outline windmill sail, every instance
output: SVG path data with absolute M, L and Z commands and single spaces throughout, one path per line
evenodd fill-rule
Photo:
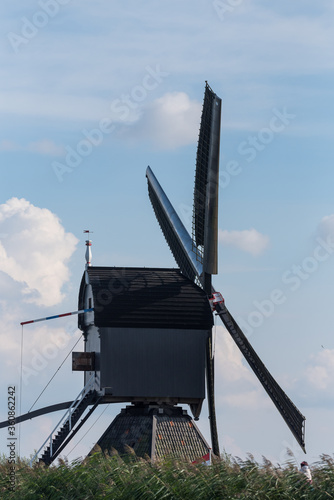
M 184 274 L 191 279 L 197 278 L 208 295 L 212 293 L 211 275 L 217 273 L 218 204 L 219 137 L 220 133 L 221 101 L 206 83 L 196 162 L 193 219 L 193 238 L 190 237 L 155 177 L 149 167 L 146 174 L 148 179 L 149 194 L 156 216 L 177 263 Z M 305 418 L 288 397 L 269 372 L 225 306 L 217 305 L 216 309 L 224 324 L 267 393 L 272 400 L 305 453 Z M 207 350 L 207 368 L 208 398 L 212 444 L 214 453 L 218 455 L 219 449 L 215 415 L 214 394 L 214 362 L 211 350 L 211 336 Z
M 217 305 L 217 312 L 225 326 L 245 358 L 283 418 L 290 429 L 305 453 L 305 418 L 274 379 L 261 360 L 236 322 L 225 306 Z
M 194 282 L 196 276 L 201 279 L 202 273 L 202 264 L 198 259 L 196 252 L 194 252 L 192 239 L 183 224 L 158 181 L 149 166 L 146 173 L 148 184 L 149 197 L 157 219 L 167 242 L 176 261 L 182 273 Z
M 221 116 L 221 99 L 215 94 L 206 82 L 199 137 L 197 150 L 196 163 L 194 196 L 193 217 L 193 240 L 195 244 L 196 251 L 203 261 L 204 272 L 211 275 L 218 273 L 217 245 L 218 225 L 218 195 L 219 173 L 220 130 Z

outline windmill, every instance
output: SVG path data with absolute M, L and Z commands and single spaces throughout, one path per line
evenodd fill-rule
M 205 396 L 205 382 L 206 378 L 212 448 L 214 454 L 219 457 L 219 448 L 214 397 L 214 359 L 212 349 L 213 313 L 219 315 L 230 334 L 304 451 L 304 418 L 270 374 L 227 309 L 220 293 L 215 291 L 211 277 L 218 272 L 217 246 L 218 226 L 218 195 L 221 100 L 206 83 L 196 162 L 192 237 L 188 233 L 149 166 L 146 171 L 149 195 L 157 220 L 180 269 L 92 266 L 91 240 L 86 241 L 86 265 L 79 290 L 78 311 L 22 323 L 23 325 L 73 314 L 78 314 L 78 324 L 83 333 L 85 352 L 72 352 L 72 370 L 84 372 L 84 387 L 73 401 L 59 403 L 16 417 L 16 423 L 66 408 L 64 415 L 42 445 L 33 460 L 41 454 L 39 460 L 49 465 L 60 454 L 100 404 L 129 402 L 97 441 L 102 449 L 115 449 L 122 453 L 128 445 L 140 456 L 148 455 L 153 459 L 173 453 L 194 460 L 209 455 L 209 446 L 196 426 Z M 182 409 L 182 404 L 189 404 L 194 420 Z M 0 423 L 0 428 L 9 425 L 7 421 Z

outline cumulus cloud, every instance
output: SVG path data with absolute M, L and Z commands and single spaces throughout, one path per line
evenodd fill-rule
M 257 256 L 261 254 L 268 248 L 269 244 L 269 237 L 262 234 L 253 228 L 252 229 L 239 231 L 235 230 L 230 231 L 226 230 L 219 230 L 219 242 L 223 245 L 232 246 L 241 250 L 249 253 L 254 256 Z
M 257 409 L 261 407 L 271 407 L 270 399 L 265 400 L 263 395 L 257 388 L 252 390 L 244 391 L 245 392 L 231 393 L 227 394 L 224 398 L 225 402 L 230 406 L 235 408 L 248 409 Z
M 216 365 L 217 375 L 227 382 L 234 382 L 242 380 L 247 381 L 252 381 L 253 379 L 252 375 L 247 367 L 242 364 L 243 357 L 240 351 L 231 337 L 223 326 L 216 326 L 215 331 L 216 340 L 215 349 Z
M 334 349 L 324 349 L 315 355 L 311 358 L 310 363 L 306 370 L 306 379 L 310 385 L 312 387 L 319 391 L 329 392 L 334 396 Z
M 329 236 L 334 237 L 334 214 L 323 217 L 323 218 L 320 222 L 317 229 L 317 233 L 322 237 L 326 237 Z
M 334 405 L 334 349 L 322 348 L 321 350 L 308 357 L 305 367 L 300 377 L 292 380 L 291 386 L 293 390 L 303 402 L 303 406 L 310 408 L 324 408 L 333 409 Z
M 244 358 L 231 337 L 223 326 L 219 326 L 215 328 L 216 335 L 215 352 L 216 388 L 216 397 L 218 404 L 235 408 L 254 409 L 270 407 L 270 401 L 257 379 L 248 366 L 244 365 Z
M 57 216 L 50 211 L 35 206 L 25 199 L 12 198 L 0 206 L 0 339 L 2 355 L 0 366 L 0 393 L 7 393 L 8 386 L 15 386 L 22 396 L 22 403 L 17 408 L 17 412 L 25 413 L 37 401 L 34 409 L 65 400 L 71 400 L 81 389 L 82 380 L 76 377 L 68 384 L 69 373 L 71 373 L 71 362 L 70 358 L 59 368 L 69 350 L 81 336 L 78 330 L 76 316 L 40 323 L 28 325 L 21 330 L 19 322 L 46 315 L 36 312 L 36 306 L 52 306 L 60 302 L 65 294 L 63 287 L 70 277 L 68 262 L 77 245 L 77 240 L 71 233 L 66 233 Z M 22 445 L 20 449 L 22 456 L 29 456 L 41 438 L 40 430 L 44 420 L 40 418 L 26 423 L 22 429 Z M 43 430 L 43 441 L 59 419 L 59 415 L 50 415 L 49 428 Z M 57 380 L 53 381 L 51 390 L 41 392 L 57 369 Z M 6 419 L 6 407 L 4 401 L 0 406 L 1 421 Z M 21 360 L 22 362 L 22 385 L 20 385 L 21 375 Z M 78 345 L 78 350 L 82 349 L 82 345 Z
M 44 155 L 57 156 L 61 156 L 64 152 L 64 147 L 56 144 L 52 141 L 47 139 L 44 139 L 39 141 L 29 143 L 27 146 L 23 146 L 13 141 L 8 140 L 4 140 L 0 141 L 0 151 L 26 151 L 40 154 Z
M 64 148 L 61 146 L 56 145 L 53 141 L 45 139 L 40 141 L 30 143 L 27 148 L 29 152 L 34 152 L 45 155 L 56 156 L 61 156 L 64 152 Z
M 1 140 L 0 143 L 0 151 L 14 151 L 20 148 L 18 146 L 15 142 L 9 140 Z
M 146 106 L 142 108 L 142 113 L 131 129 L 127 129 L 126 134 L 130 134 L 133 139 L 147 140 L 148 139 L 161 149 L 172 149 L 196 142 L 198 136 L 202 105 L 198 102 L 190 99 L 186 93 L 182 92 L 167 93 Z
M 24 301 L 44 306 L 50 306 L 59 303 L 63 298 L 62 287 L 69 279 L 69 269 L 67 264 L 75 249 L 78 241 L 72 233 L 66 233 L 57 216 L 47 209 L 40 208 L 33 205 L 25 199 L 12 198 L 0 206 L 0 232 L 6 236 L 0 240 L 0 270 L 21 286 L 20 290 L 24 297 Z

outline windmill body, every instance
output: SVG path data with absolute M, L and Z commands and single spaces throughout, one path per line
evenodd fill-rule
M 176 269 L 170 269 L 99 267 L 89 267 L 83 276 L 79 296 L 80 310 L 91 304 L 95 311 L 79 315 L 79 327 L 83 332 L 85 340 L 85 355 L 96 361 L 85 367 L 85 384 L 94 374 L 95 378 L 95 390 L 98 396 L 103 398 L 103 402 L 160 403 L 172 405 L 185 403 L 191 405 L 194 417 L 198 418 L 205 395 L 205 345 L 213 324 L 211 310 L 204 291 Z

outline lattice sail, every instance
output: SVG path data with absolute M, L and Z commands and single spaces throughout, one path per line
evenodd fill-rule
M 149 166 L 146 171 L 146 175 L 148 183 L 149 196 L 157 219 L 167 242 L 178 265 L 183 274 L 193 281 L 202 276 L 202 264 L 198 262 L 196 254 L 193 250 L 193 243 L 191 238 L 158 181 Z
M 205 272 L 209 274 L 218 274 L 218 268 L 217 247 L 218 243 L 218 203 L 219 169 L 220 133 L 221 111 L 221 99 L 215 94 L 207 83 L 206 84 L 199 135 L 196 162 L 192 233 L 194 245 L 194 249 L 199 259 L 203 264 Z

